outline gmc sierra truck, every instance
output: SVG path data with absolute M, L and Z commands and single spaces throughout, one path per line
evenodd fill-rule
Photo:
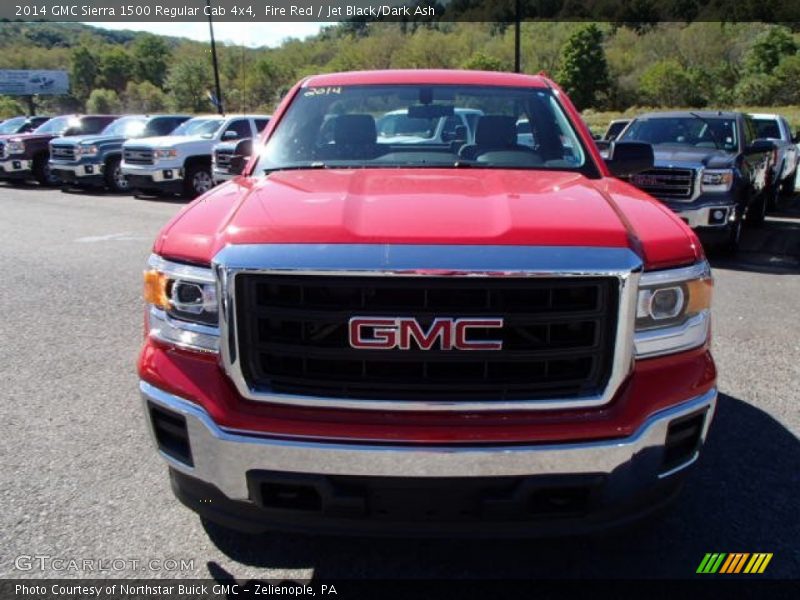
M 130 140 L 123 145 L 122 171 L 135 193 L 154 194 L 181 194 L 189 198 L 193 198 L 209 190 L 214 184 L 212 172 L 212 155 L 214 147 L 217 143 L 255 137 L 265 126 L 270 117 L 257 115 L 253 116 L 241 115 L 228 117 L 214 116 L 195 117 L 183 123 L 168 136 Z
M 652 146 L 614 141 L 604 162 L 573 104 L 556 84 L 543 76 L 465 71 L 401 70 L 317 75 L 301 80 L 282 101 L 258 148 L 236 178 L 186 205 L 159 233 L 144 273 L 145 337 L 138 364 L 141 396 L 155 447 L 166 462 L 176 497 L 208 520 L 243 531 L 288 530 L 448 535 L 460 530 L 489 536 L 576 532 L 618 525 L 651 513 L 671 501 L 698 456 L 716 408 L 716 373 L 709 346 L 712 276 L 697 237 L 677 215 L 645 193 L 618 178 L 652 167 Z M 421 118 L 440 118 L 462 105 L 482 110 L 473 139 L 456 149 L 449 143 L 381 143 L 375 123 L 384 114 L 404 109 Z M 523 118 L 532 125 L 531 145 L 519 143 L 516 124 Z
M 775 146 L 772 141 L 758 138 L 758 131 L 752 118 L 744 113 L 712 111 L 678 111 L 645 114 L 635 118 L 620 135 L 620 140 L 648 142 L 654 146 L 655 168 L 632 176 L 630 182 L 662 201 L 696 231 L 702 242 L 708 247 L 735 254 L 739 246 L 743 224 L 759 225 L 763 222 L 773 187 L 772 174 Z
M 71 136 L 97 134 L 119 117 L 111 115 L 71 115 L 51 118 L 34 130 L 30 132 L 13 136 L 6 139 L 0 148 L 0 178 L 13 182 L 20 182 L 33 178 L 41 185 L 53 186 L 60 184 L 60 179 L 50 171 L 49 158 L 49 144 L 53 139 L 64 136 Z
M 107 126 L 103 131 L 96 135 L 86 135 L 57 138 L 50 142 L 50 170 L 60 181 L 63 186 L 94 187 L 106 188 L 114 192 L 125 192 L 128 188 L 127 180 L 121 171 L 122 145 L 128 139 L 166 135 L 191 117 L 182 115 L 130 115 L 118 119 Z
M 797 144 L 800 144 L 800 133 L 792 134 L 789 124 L 784 117 L 776 114 L 751 114 L 757 133 L 757 138 L 766 139 L 774 143 L 775 149 L 774 169 L 772 174 L 772 178 L 775 186 L 774 193 L 770 199 L 774 205 L 779 195 L 791 195 L 795 189 L 798 164 L 800 160 L 800 149 Z

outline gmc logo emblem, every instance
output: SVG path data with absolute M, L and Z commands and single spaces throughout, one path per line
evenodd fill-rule
M 442 350 L 489 351 L 500 351 L 503 345 L 502 340 L 470 340 L 470 331 L 476 329 L 501 329 L 504 323 L 503 318 L 436 318 L 426 331 L 415 318 L 408 317 L 362 317 L 356 316 L 349 320 L 349 343 L 352 348 L 363 349 L 388 350 L 392 349 L 409 350 L 413 344 L 422 350 L 430 350 L 436 347 Z

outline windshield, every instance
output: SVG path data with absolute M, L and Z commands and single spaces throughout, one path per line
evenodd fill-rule
M 184 122 L 169 135 L 178 136 L 197 136 L 205 138 L 212 138 L 222 125 L 225 120 L 214 118 L 194 118 Z
M 737 127 L 734 119 L 714 117 L 704 117 L 683 116 L 679 117 L 663 117 L 641 118 L 635 119 L 625 131 L 621 139 L 627 141 L 640 141 L 649 143 L 653 145 L 674 145 L 713 149 L 718 147 L 728 151 L 735 151 L 738 147 Z
M 773 119 L 754 119 L 754 123 L 757 131 L 757 138 L 764 138 L 781 139 L 781 135 L 777 120 Z
M 12 134 L 17 132 L 21 126 L 28 120 L 24 117 L 18 117 L 9 119 L 0 124 L 0 135 L 5 134 Z
M 147 120 L 145 117 L 139 117 L 133 116 L 131 117 L 123 117 L 116 120 L 111 123 L 102 131 L 102 135 L 116 136 L 128 138 L 139 137 L 144 131 Z
M 49 120 L 37 128 L 33 133 L 42 134 L 59 134 L 63 132 L 71 126 L 78 126 L 81 122 L 74 117 L 65 116 L 61 117 L 56 117 Z
M 322 167 L 420 167 L 467 166 L 504 168 L 577 170 L 586 164 L 586 155 L 568 119 L 549 89 L 482 86 L 366 85 L 360 86 L 309 88 L 301 91 L 293 100 L 264 149 L 255 172 L 294 168 Z M 528 122 L 528 131 L 518 132 L 518 122 Z

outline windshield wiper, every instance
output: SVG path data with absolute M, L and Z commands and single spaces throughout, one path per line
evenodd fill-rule
M 266 175 L 270 174 L 274 172 L 292 170 L 307 170 L 322 169 L 337 168 L 322 162 L 314 162 L 306 164 L 295 164 L 263 169 L 263 173 Z
M 719 150 L 723 148 L 722 147 L 711 126 L 710 122 L 706 119 L 698 114 L 694 112 L 689 112 L 690 115 L 700 120 L 707 126 L 708 132 L 715 146 L 715 149 Z

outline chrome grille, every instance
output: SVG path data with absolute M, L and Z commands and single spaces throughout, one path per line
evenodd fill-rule
M 154 164 L 154 153 L 152 149 L 148 148 L 126 148 L 123 152 L 123 158 L 124 162 L 134 165 L 150 165 Z
M 578 398 L 601 393 L 608 382 L 613 361 L 619 299 L 617 278 L 496 278 L 340 277 L 295 275 L 243 274 L 236 277 L 236 310 L 239 347 L 245 378 L 250 388 L 293 395 L 336 398 L 417 401 L 460 400 L 510 401 L 543 398 Z M 500 337 L 504 343 L 502 351 L 380 350 L 353 349 L 348 343 L 348 320 L 354 316 L 411 315 L 427 328 L 439 316 L 482 318 L 503 316 L 503 331 L 476 331 L 478 339 Z
M 215 150 L 214 157 L 217 168 L 227 171 L 230 165 L 233 154 L 233 150 Z
M 637 187 L 657 198 L 671 200 L 691 200 L 694 189 L 695 170 L 690 169 L 657 168 L 645 171 L 630 177 L 630 182 Z
M 75 160 L 76 154 L 76 147 L 73 145 L 51 145 L 51 158 L 55 160 L 71 161 Z

